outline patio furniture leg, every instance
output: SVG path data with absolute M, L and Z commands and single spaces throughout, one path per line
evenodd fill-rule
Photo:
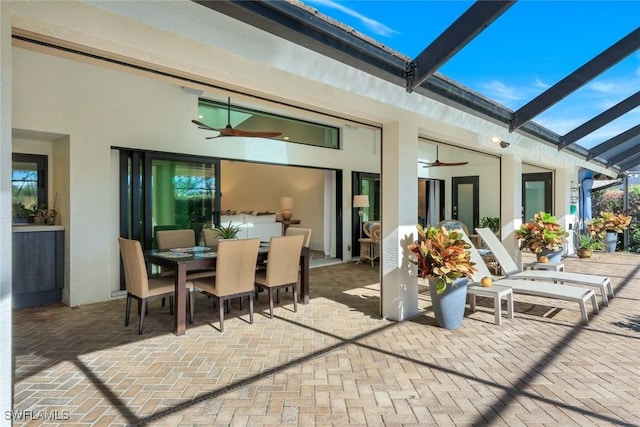
M 502 322 L 502 315 L 501 298 L 499 294 L 494 295 L 494 304 L 495 320 L 495 324 L 499 326 L 501 326 Z
M 614 293 L 612 285 L 610 280 L 608 278 L 607 281 L 606 280 L 605 285 L 608 289 L 610 298 L 614 298 Z
M 220 331 L 221 332 L 223 332 L 224 328 L 224 323 L 223 325 L 224 319 L 224 301 L 220 298 L 218 299 L 219 311 Z
M 254 305 L 253 304 L 253 300 L 251 294 L 249 294 L 248 297 L 249 304 L 250 320 L 250 324 L 253 324 L 253 309 Z
M 131 298 L 130 294 L 127 294 L 126 306 L 125 319 L 125 327 L 127 327 L 129 323 L 130 317 L 131 302 Z
M 195 296 L 195 290 L 190 291 L 189 300 L 189 306 L 190 324 L 193 324 L 194 320 L 194 316 Z
M 141 307 L 139 319 L 139 326 L 138 335 L 142 335 L 144 319 L 147 307 L 147 304 L 145 299 L 141 299 L 140 304 Z
M 598 314 L 599 312 L 599 308 L 597 303 L 597 299 L 595 293 L 592 292 L 591 299 L 593 307 L 594 313 Z
M 298 300 L 297 293 L 297 288 L 295 284 L 293 286 L 293 294 L 294 308 L 294 312 L 297 312 L 297 298 Z
M 269 302 L 270 314 L 270 318 L 273 318 L 273 289 L 271 288 L 269 288 Z
M 507 306 L 508 318 L 513 320 L 514 316 L 514 310 L 513 297 L 513 293 L 511 292 L 507 294 Z

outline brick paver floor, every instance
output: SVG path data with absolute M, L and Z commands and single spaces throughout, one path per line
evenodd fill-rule
M 437 328 L 430 307 L 428 288 L 420 286 L 420 315 L 402 323 L 379 318 L 379 270 L 368 265 L 339 264 L 311 270 L 311 301 L 294 312 L 288 293 L 269 320 L 265 294 L 261 294 L 253 326 L 248 323 L 247 303 L 241 312 L 236 304 L 225 321 L 225 331 L 221 335 L 211 300 L 199 294 L 196 307 L 196 320 L 182 337 L 171 334 L 172 318 L 159 302 L 151 303 L 143 336 L 136 335 L 135 314 L 131 326 L 124 328 L 124 299 L 72 308 L 60 305 L 14 311 L 14 346 L 15 364 L 14 425 L 63 425 L 252 426 L 267 425 L 292 426 L 351 425 L 389 426 L 434 425 L 565 425 L 569 426 L 610 425 L 640 425 L 640 255 L 619 253 L 595 255 L 591 260 L 565 259 L 567 270 L 610 275 L 617 296 L 596 315 L 590 313 L 590 325 L 582 326 L 577 304 L 515 296 L 515 320 L 504 318 L 502 327 L 494 324 L 492 301 L 478 298 L 479 311 L 467 314 L 459 331 Z

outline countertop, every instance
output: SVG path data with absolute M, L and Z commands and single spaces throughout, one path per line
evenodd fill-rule
M 23 224 L 15 225 L 15 223 L 12 227 L 12 232 L 45 232 L 60 231 L 64 231 L 64 227 L 57 225 L 47 225 Z

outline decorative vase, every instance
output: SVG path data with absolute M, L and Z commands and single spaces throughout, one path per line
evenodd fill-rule
M 616 251 L 617 242 L 618 234 L 617 232 L 606 232 L 605 244 L 607 249 L 608 250 L 606 251 L 611 253 Z
M 466 304 L 467 288 L 467 277 L 456 279 L 453 283 L 447 285 L 445 292 L 439 295 L 436 293 L 436 286 L 437 278 L 429 278 L 429 284 L 433 311 L 438 325 L 439 326 L 446 329 L 458 329 L 461 325 L 463 319 Z
M 562 250 L 558 251 L 554 251 L 547 249 L 542 249 L 542 251 L 541 252 L 536 254 L 537 260 L 540 261 L 541 256 L 545 256 L 547 257 L 549 262 L 554 263 L 560 263 L 561 261 Z

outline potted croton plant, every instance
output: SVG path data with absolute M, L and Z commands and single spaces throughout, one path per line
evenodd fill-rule
M 456 329 L 460 327 L 464 313 L 466 298 L 466 291 L 467 279 L 471 279 L 473 272 L 477 271 L 470 259 L 470 244 L 465 241 L 461 231 L 428 226 L 424 227 L 417 225 L 418 239 L 416 243 L 409 245 L 408 249 L 416 256 L 414 261 L 418 266 L 418 276 L 429 280 L 431 299 L 436 320 L 439 326 L 448 329 Z
M 562 226 L 552 214 L 544 212 L 537 212 L 531 220 L 523 224 L 516 232 L 516 238 L 520 240 L 520 249 L 527 249 L 536 254 L 539 261 L 543 261 L 560 262 L 564 244 L 569 233 L 564 230 Z
M 599 217 L 596 217 L 587 222 L 587 231 L 594 239 L 603 240 L 605 241 L 607 252 L 615 252 L 616 249 L 618 233 L 624 232 L 629 226 L 632 217 L 607 211 L 601 211 Z

